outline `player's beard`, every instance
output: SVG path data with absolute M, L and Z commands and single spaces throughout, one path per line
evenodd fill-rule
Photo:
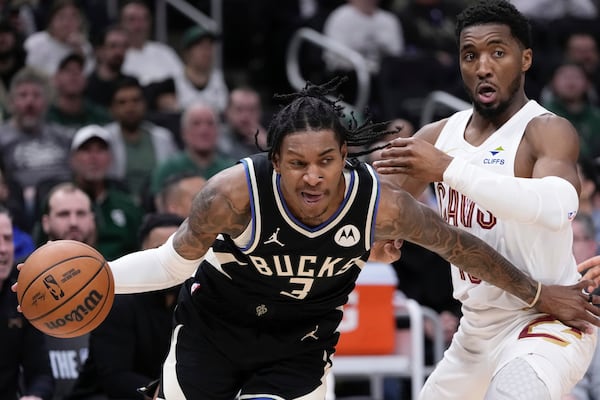
M 507 99 L 503 101 L 502 100 L 495 104 L 487 105 L 477 101 L 474 93 L 472 92 L 465 86 L 465 88 L 470 98 L 476 112 L 486 119 L 492 119 L 501 115 L 509 108 L 521 86 L 521 77 L 517 76 L 508 87 L 508 91 L 509 95 Z

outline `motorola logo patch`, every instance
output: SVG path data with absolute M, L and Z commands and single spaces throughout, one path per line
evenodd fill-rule
M 334 237 L 335 242 L 340 246 L 345 247 L 350 247 L 355 245 L 359 242 L 360 238 L 360 233 L 357 227 L 353 225 L 346 225 L 339 229 L 336 233 Z

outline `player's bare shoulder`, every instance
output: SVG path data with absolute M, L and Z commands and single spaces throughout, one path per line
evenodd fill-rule
M 524 137 L 524 141 L 531 146 L 532 153 L 536 153 L 536 150 L 544 149 L 548 147 L 560 148 L 564 151 L 578 153 L 579 141 L 577 132 L 573 125 L 567 119 L 551 113 L 547 113 L 538 116 L 532 119 L 527 126 Z M 560 142 L 560 146 L 556 145 Z
M 250 200 L 245 171 L 243 165 L 237 164 L 220 172 L 208 180 L 206 184 L 194 199 L 190 215 L 190 224 L 197 224 L 202 226 L 202 230 L 228 234 L 235 237 L 245 229 L 251 217 L 250 208 Z
M 436 142 L 440 134 L 447 122 L 448 118 L 443 119 L 439 120 L 426 124 L 415 133 L 414 137 L 421 139 L 433 144 Z

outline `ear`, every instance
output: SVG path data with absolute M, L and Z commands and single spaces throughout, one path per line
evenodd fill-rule
M 280 162 L 279 155 L 277 154 L 273 154 L 272 161 L 272 165 L 275 171 L 275 172 L 280 173 Z
M 342 143 L 341 149 L 340 149 L 343 160 L 345 163 L 348 154 L 347 145 L 345 142 L 343 145 Z
M 521 69 L 523 73 L 529 70 L 532 64 L 533 56 L 532 49 L 528 48 L 529 49 L 525 49 L 522 53 L 522 65 Z

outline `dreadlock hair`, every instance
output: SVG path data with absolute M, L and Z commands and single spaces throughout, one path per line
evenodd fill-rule
M 336 77 L 320 86 L 307 82 L 304 88 L 298 92 L 284 95 L 276 94 L 275 99 L 291 102 L 275 114 L 268 128 L 267 139 L 267 150 L 270 159 L 280 151 L 282 141 L 285 136 L 295 132 L 329 130 L 333 131 L 340 146 L 345 143 L 349 146 L 363 146 L 373 143 L 380 137 L 398 130 L 387 130 L 388 122 L 373 123 L 370 117 L 366 118 L 365 122 L 359 125 L 352 111 L 346 127 L 343 123 L 343 119 L 347 117 L 344 112 L 344 107 L 339 104 L 343 98 L 339 95 L 334 101 L 327 96 L 334 92 L 347 78 Z M 355 157 L 373 152 L 386 146 L 388 144 L 360 152 L 349 152 L 348 157 Z
M 531 27 L 527 18 L 521 13 L 517 9 L 513 4 L 506 0 L 480 0 L 479 2 L 468 7 L 457 16 L 457 20 L 455 32 L 457 41 L 459 41 L 461 32 L 467 27 L 489 23 L 496 23 L 506 25 L 510 28 L 511 34 L 520 41 L 524 48 L 531 48 L 532 44 Z

